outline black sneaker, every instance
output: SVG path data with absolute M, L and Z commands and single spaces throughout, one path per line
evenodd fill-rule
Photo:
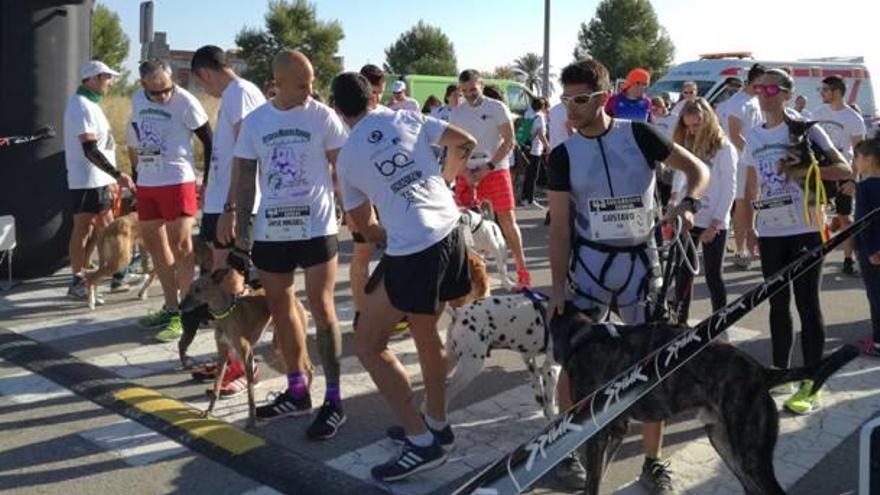
M 310 395 L 306 394 L 302 399 L 295 399 L 286 391 L 279 394 L 276 394 L 271 404 L 260 406 L 256 408 L 256 418 L 259 420 L 272 420 L 290 416 L 300 416 L 309 414 L 312 408 Z
M 586 482 L 586 471 L 577 452 L 572 452 L 556 465 L 553 471 L 553 475 L 557 480 L 568 488 L 575 489 L 583 489 Z
M 855 268 L 855 262 L 853 258 L 844 258 L 842 272 L 847 275 L 856 275 L 857 272 Z
M 428 430 L 432 433 L 439 444 L 443 447 L 447 447 L 453 444 L 455 439 L 454 434 L 452 430 L 451 425 L 447 424 L 447 426 L 440 430 L 434 430 L 427 426 Z M 392 426 L 387 429 L 386 432 L 387 437 L 396 443 L 400 444 L 404 444 L 406 438 L 406 434 L 404 428 L 400 426 Z
M 652 495 L 673 495 L 677 493 L 672 485 L 671 472 L 669 469 L 670 461 L 661 462 L 659 459 L 652 459 L 646 458 L 644 463 L 639 481 L 648 491 Z
M 314 440 L 326 440 L 335 436 L 339 429 L 346 421 L 346 417 L 341 407 L 341 405 L 334 401 L 325 401 L 321 407 L 316 418 L 306 431 L 307 438 Z
M 376 466 L 371 469 L 371 474 L 374 479 L 385 482 L 396 481 L 416 473 L 438 467 L 445 463 L 448 456 L 436 440 L 428 447 L 418 447 L 406 439 L 400 453 L 384 464 Z

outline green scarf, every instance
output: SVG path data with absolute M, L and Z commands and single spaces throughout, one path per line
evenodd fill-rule
M 95 103 L 99 103 L 102 99 L 102 95 L 99 94 L 82 85 L 77 89 L 77 94 L 83 96 L 91 101 Z

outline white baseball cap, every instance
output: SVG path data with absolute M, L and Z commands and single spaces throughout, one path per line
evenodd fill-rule
M 81 70 L 79 79 L 84 80 L 100 74 L 108 74 L 115 77 L 120 76 L 120 73 L 110 68 L 108 65 L 101 61 L 97 60 L 93 60 L 86 63 Z
M 392 87 L 392 93 L 398 93 L 402 92 L 406 90 L 406 86 L 405 82 L 401 80 L 398 80 L 393 82 Z

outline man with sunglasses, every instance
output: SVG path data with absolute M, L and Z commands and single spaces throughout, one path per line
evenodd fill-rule
M 748 130 L 763 122 L 761 110 L 758 103 L 754 86 L 766 70 L 761 64 L 754 64 L 748 72 L 747 80 L 741 91 L 735 94 L 719 106 L 717 112 L 720 124 L 741 155 L 746 142 L 744 137 Z M 749 202 L 745 200 L 746 174 L 745 167 L 738 165 L 737 174 L 737 185 L 734 206 L 734 228 L 735 250 L 733 264 L 741 269 L 749 269 L 754 252 L 750 253 L 747 249 L 746 238 L 751 225 L 747 221 L 753 213 Z
M 654 318 L 659 304 L 660 270 L 654 235 L 654 211 L 655 167 L 661 162 L 687 176 L 687 195 L 670 214 L 681 217 L 685 229 L 690 229 L 694 214 L 699 208 L 699 198 L 708 183 L 708 171 L 705 165 L 683 148 L 673 143 L 657 129 L 643 122 L 613 118 L 605 112 L 610 86 L 608 70 L 594 59 L 571 64 L 562 71 L 563 102 L 576 133 L 552 151 L 548 175 L 548 193 L 551 216 L 549 253 L 553 286 L 549 309 L 551 315 L 561 314 L 567 299 L 597 322 L 605 320 L 612 305 L 625 324 L 640 324 Z M 643 426 L 643 448 L 646 456 L 640 480 L 652 494 L 674 494 L 667 463 L 660 462 L 663 423 L 650 423 Z M 570 407 L 569 378 L 562 372 L 558 390 L 561 411 Z M 555 349 L 562 351 L 570 336 L 554 335 Z
M 823 79 L 820 91 L 823 103 L 814 113 L 812 120 L 817 120 L 829 136 L 832 142 L 848 163 L 852 164 L 854 146 L 864 139 L 866 132 L 865 123 L 860 114 L 848 106 L 844 98 L 846 94 L 846 84 L 840 76 L 832 75 Z M 826 188 L 829 199 L 834 198 L 836 213 L 835 223 L 837 228 L 843 229 L 852 224 L 854 181 L 828 182 Z M 853 256 L 853 243 L 850 238 L 843 243 L 844 252 L 843 273 L 853 276 L 856 272 Z
M 66 106 L 64 114 L 64 145 L 67 176 L 73 219 L 73 228 L 69 242 L 69 253 L 72 275 L 72 281 L 67 293 L 70 298 L 83 301 L 87 300 L 88 290 L 84 281 L 84 270 L 96 245 L 98 232 L 108 225 L 113 219 L 111 209 L 112 196 L 111 187 L 118 183 L 124 187 L 134 190 L 134 185 L 130 176 L 116 169 L 115 143 L 108 120 L 99 104 L 104 96 L 108 93 L 119 73 L 100 61 L 92 60 L 83 67 L 80 74 L 81 84 Z M 120 280 L 114 274 L 114 283 Z
M 697 83 L 694 81 L 685 81 L 682 86 L 679 99 L 670 111 L 670 114 L 676 117 L 678 116 L 685 103 L 695 101 L 699 95 Z
M 137 178 L 138 215 L 145 247 L 154 261 L 164 296 L 164 307 L 138 321 L 143 328 L 163 328 L 154 337 L 162 343 L 177 340 L 182 333 L 182 324 L 178 304 L 181 297 L 187 293 L 194 277 L 194 260 L 191 236 L 197 210 L 197 199 L 194 166 L 193 133 L 201 140 L 204 152 L 204 168 L 208 169 L 211 161 L 212 134 L 205 110 L 193 95 L 173 83 L 169 66 L 158 60 L 150 60 L 140 64 L 139 71 L 142 90 L 135 92 L 132 98 L 132 113 L 127 130 L 128 153 Z

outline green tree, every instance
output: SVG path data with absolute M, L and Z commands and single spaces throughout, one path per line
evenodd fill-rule
M 518 79 L 528 88 L 536 94 L 542 94 L 543 57 L 535 53 L 530 52 L 514 60 L 512 67 L 514 71 L 518 74 Z M 552 72 L 548 75 L 551 81 L 550 86 L 551 94 L 554 86 L 552 82 L 556 75 Z
M 389 47 L 385 51 L 386 60 L 385 65 L 385 70 L 391 73 L 399 75 L 419 74 L 432 75 L 455 75 L 457 71 L 457 62 L 453 44 L 441 29 L 427 24 L 421 20 L 408 31 L 404 33 Z
M 129 80 L 130 75 L 127 69 L 121 67 L 128 55 L 130 44 L 129 38 L 123 32 L 118 14 L 112 11 L 102 4 L 98 4 L 94 11 L 92 22 L 91 58 L 103 61 L 111 67 L 120 71 L 122 75 L 119 81 L 114 85 L 113 94 L 124 93 L 130 87 Z
M 574 51 L 575 58 L 580 59 L 589 57 L 600 61 L 608 68 L 612 80 L 625 77 L 630 70 L 636 67 L 647 68 L 656 79 L 664 73 L 674 57 L 674 46 L 666 30 L 660 25 L 655 12 L 649 0 L 602 0 L 598 7 L 594 18 L 587 23 L 582 23 L 578 35 L 578 43 Z
M 340 41 L 345 37 L 342 28 L 337 21 L 318 21 L 315 5 L 305 0 L 270 0 L 269 10 L 265 17 L 265 29 L 251 28 L 244 27 L 237 35 L 235 40 L 247 65 L 244 76 L 258 84 L 263 84 L 272 79 L 271 63 L 274 56 L 283 48 L 293 48 L 301 50 L 310 59 L 315 71 L 316 89 L 325 93 L 333 78 L 343 70 L 341 60 L 337 55 Z
M 520 80 L 520 73 L 511 66 L 509 65 L 497 66 L 492 72 L 489 72 L 491 78 L 499 79 L 516 80 Z

